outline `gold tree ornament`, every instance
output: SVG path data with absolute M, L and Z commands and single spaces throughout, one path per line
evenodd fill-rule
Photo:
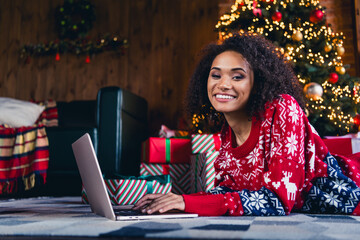
M 346 71 L 345 67 L 341 66 L 337 66 L 335 69 L 337 73 L 342 74 L 340 75 L 344 75 L 346 72 Z
M 332 45 L 328 43 L 327 43 L 324 48 L 325 52 L 330 52 L 332 49 Z
M 311 100 L 320 100 L 323 94 L 323 89 L 321 85 L 315 82 L 313 82 L 306 84 L 304 87 L 304 93 L 307 98 Z
M 344 55 L 345 51 L 345 48 L 342 46 L 337 46 L 336 50 L 338 55 L 340 56 Z
M 294 41 L 301 41 L 303 38 L 303 34 L 299 31 L 297 31 L 293 33 L 292 38 Z

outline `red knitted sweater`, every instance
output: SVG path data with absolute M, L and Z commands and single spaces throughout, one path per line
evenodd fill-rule
M 215 188 L 207 193 L 203 192 L 189 195 L 183 195 L 185 203 L 185 211 L 205 216 L 232 215 L 283 215 L 288 214 L 292 211 L 298 211 L 314 213 L 336 213 L 360 215 L 360 155 L 347 156 L 332 156 L 294 98 L 288 95 L 281 95 L 281 97 L 266 105 L 264 119 L 260 121 L 253 119 L 251 132 L 249 137 L 241 146 L 237 147 L 235 137 L 230 127 L 226 123 L 221 133 L 222 144 L 216 161 L 214 165 L 216 172 Z

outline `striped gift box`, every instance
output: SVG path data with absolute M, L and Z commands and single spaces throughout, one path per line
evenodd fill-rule
M 197 154 L 192 156 L 191 157 L 191 162 L 190 167 L 191 165 L 190 176 L 191 177 L 190 180 L 191 184 L 190 185 L 190 193 L 196 193 L 202 191 L 203 191 L 203 182 L 201 177 L 199 173 L 201 171 L 203 163 L 204 162 L 206 161 L 206 157 L 205 154 Z
M 191 185 L 190 193 L 194 193 L 202 191 L 208 191 L 214 188 L 215 174 L 214 163 L 219 153 L 218 151 L 210 151 L 208 152 L 202 153 L 191 156 L 190 173 L 191 171 L 191 181 L 190 187 Z
M 218 151 L 221 145 L 220 134 L 194 134 L 193 133 L 191 142 L 192 146 L 192 152 L 193 154 L 204 153 L 209 152 Z
M 163 184 L 155 180 L 147 181 L 149 180 L 135 179 L 104 179 L 105 183 L 112 205 L 130 205 L 134 204 L 143 196 L 148 193 L 167 193 L 171 191 L 172 187 L 171 182 Z M 86 192 L 84 188 L 82 188 L 82 192 L 81 194 L 83 203 L 88 203 Z
M 179 194 L 186 194 L 190 193 L 190 172 L 189 170 L 190 164 L 183 163 L 175 164 L 166 164 L 146 163 L 141 163 L 140 168 L 140 176 L 152 176 L 164 174 L 169 174 L 171 178 L 172 186 L 172 192 Z

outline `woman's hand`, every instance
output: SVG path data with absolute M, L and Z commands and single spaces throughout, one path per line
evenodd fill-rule
M 161 213 L 166 212 L 170 210 L 177 210 L 184 211 L 185 209 L 185 203 L 183 198 L 181 195 L 177 195 L 173 193 L 170 193 L 166 194 L 147 194 L 137 201 L 133 208 L 135 210 L 139 210 L 144 213 L 151 214 L 157 212 Z

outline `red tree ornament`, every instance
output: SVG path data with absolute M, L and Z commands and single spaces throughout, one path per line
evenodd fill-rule
M 324 14 L 322 10 L 316 9 L 318 10 L 313 10 L 310 15 L 310 21 L 314 23 L 317 23 L 323 20 Z
M 360 126 L 360 114 L 356 114 L 358 115 L 354 116 L 353 120 L 354 124 L 358 127 Z
M 55 59 L 56 61 L 60 61 L 60 54 L 58 53 L 56 53 Z
M 330 73 L 329 78 L 329 80 L 328 81 L 333 84 L 335 84 L 338 80 L 338 74 L 337 74 L 333 72 L 334 73 Z
M 277 11 L 272 15 L 272 20 L 275 21 L 279 22 L 282 18 L 282 16 L 281 12 Z
M 91 56 L 87 55 L 85 61 L 86 63 L 90 63 L 91 59 L 90 61 L 90 57 Z

